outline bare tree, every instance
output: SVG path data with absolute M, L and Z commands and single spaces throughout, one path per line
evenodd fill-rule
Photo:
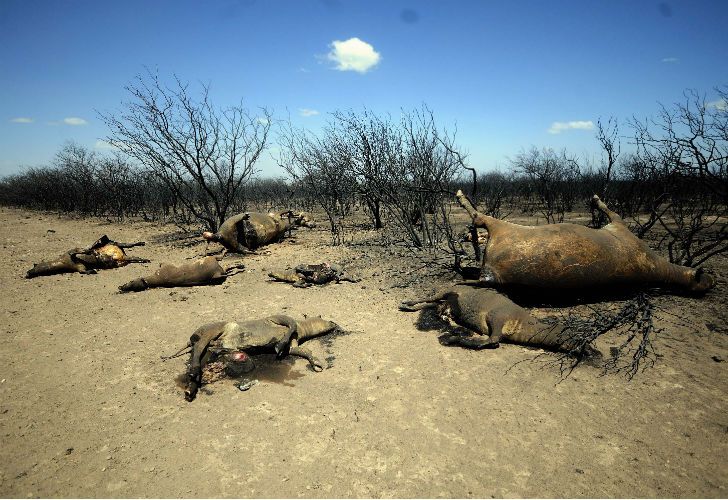
M 577 184 L 580 174 L 580 168 L 575 157 L 570 156 L 564 149 L 560 154 L 551 149 L 539 150 L 533 147 L 530 151 L 519 153 L 512 162 L 514 170 L 528 180 L 531 193 L 537 197 L 538 207 L 548 223 L 563 222 L 566 212 L 572 210 L 576 200 L 578 188 Z
M 321 137 L 317 137 L 301 129 L 296 129 L 289 123 L 287 127 L 281 131 L 279 138 L 280 154 L 277 162 L 293 179 L 304 184 L 311 193 L 315 193 L 317 202 L 327 215 L 334 243 L 341 243 L 343 226 L 341 220 L 350 213 L 356 188 L 356 181 L 352 172 L 350 156 L 347 150 L 342 144 L 339 132 L 330 125 L 325 128 Z
M 654 207 L 651 218 L 656 219 L 668 234 L 659 243 L 667 246 L 671 262 L 689 266 L 698 266 L 717 254 L 728 252 L 728 113 L 725 108 L 728 96 L 728 86 L 716 89 L 719 99 L 712 103 L 692 89 L 684 92 L 684 101 L 669 108 L 662 106 L 657 118 L 643 121 L 633 120 L 632 125 L 635 132 L 635 141 L 640 159 L 662 178 L 665 186 L 664 205 L 660 208 Z
M 617 164 L 621 151 L 621 144 L 619 136 L 618 121 L 613 117 L 609 117 L 606 124 L 602 122 L 601 118 L 597 120 L 597 130 L 596 137 L 604 152 L 605 156 L 596 172 L 597 183 L 595 192 L 590 194 L 597 194 L 606 203 L 611 203 L 609 188 L 614 176 Z M 606 217 L 602 212 L 591 206 L 592 227 L 602 227 L 606 222 Z
M 607 193 L 615 171 L 615 168 L 621 152 L 621 145 L 617 119 L 613 117 L 609 117 L 605 125 L 600 118 L 597 121 L 597 130 L 596 137 L 602 148 L 606 156 L 602 159 L 602 163 L 598 170 L 601 183 L 598 192 L 592 194 L 598 194 L 602 200 L 606 202 L 609 198 Z
M 214 232 L 229 215 L 229 211 L 244 182 L 254 173 L 255 165 L 267 144 L 271 120 L 271 114 L 265 109 L 253 115 L 241 104 L 223 109 L 214 108 L 209 99 L 209 87 L 203 84 L 199 100 L 188 93 L 189 85 L 175 76 L 172 88 L 160 82 L 159 75 L 148 71 L 146 75 L 137 77 L 136 82 L 125 87 L 132 99 L 123 104 L 123 110 L 117 114 L 99 113 L 111 130 L 108 141 L 150 171 L 170 189 L 178 202 L 208 229 Z
M 357 185 L 377 225 L 384 225 L 381 214 L 384 207 L 398 235 L 397 239 L 418 248 L 435 249 L 442 243 L 456 241 L 449 226 L 447 209 L 456 175 L 461 171 L 464 158 L 458 151 L 454 143 L 454 135 L 436 127 L 433 114 L 425 105 L 421 109 L 411 112 L 403 111 L 399 122 L 395 122 L 388 116 L 379 116 L 366 110 L 360 113 L 352 111 L 334 113 L 332 118 L 341 134 L 339 143 L 349 159 L 350 168 L 357 180 Z
M 99 203 L 96 181 L 99 159 L 94 152 L 74 142 L 70 141 L 65 143 L 59 152 L 55 154 L 54 163 L 55 167 L 63 173 L 71 183 L 71 188 L 74 193 L 70 196 L 78 203 L 73 209 L 85 215 L 98 215 Z

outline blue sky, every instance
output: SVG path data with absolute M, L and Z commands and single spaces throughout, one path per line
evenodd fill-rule
M 19 171 L 22 167 L 48 164 L 67 139 L 94 149 L 108 132 L 95 111 L 114 112 L 126 98 L 124 87 L 148 66 L 168 78 L 174 73 L 192 84 L 209 83 L 213 102 L 221 107 L 238 103 L 241 97 L 248 108 L 266 106 L 279 118 L 290 116 L 294 123 L 317 131 L 334 109 L 368 109 L 397 116 L 401 108 L 412 109 L 425 103 L 434 111 L 438 125 L 458 129 L 458 144 L 470 154 L 470 164 L 484 170 L 507 166 L 507 158 L 530 146 L 564 148 L 582 156 L 594 157 L 599 150 L 589 123 L 612 115 L 622 120 L 656 114 L 659 102 L 670 104 L 680 100 L 684 89 L 693 88 L 715 99 L 714 87 L 727 84 L 728 1 L 567 0 L 561 1 L 315 1 L 234 0 L 204 1 L 0 0 L 0 176 Z M 267 156 L 260 164 L 264 175 L 284 175 Z

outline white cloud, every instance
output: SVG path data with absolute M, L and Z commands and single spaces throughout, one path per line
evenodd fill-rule
M 728 111 L 728 101 L 724 98 L 722 98 L 715 101 L 713 101 L 706 103 L 706 107 L 710 108 L 714 108 L 720 111 Z
M 268 119 L 264 117 L 257 117 L 256 119 L 257 123 L 258 123 L 265 126 L 266 125 L 267 125 L 270 123 Z
M 34 119 L 25 117 L 16 117 L 11 120 L 11 122 L 16 123 L 26 124 L 35 122 L 34 121 Z
M 300 67 L 298 71 L 304 73 L 308 73 L 311 71 L 309 70 L 308 69 L 304 67 Z
M 94 147 L 97 149 L 102 149 L 107 150 L 112 149 L 116 149 L 116 147 L 112 144 L 104 140 L 97 140 Z
M 334 40 L 329 46 L 333 49 L 328 53 L 327 58 L 337 64 L 336 69 L 340 71 L 355 71 L 361 73 L 365 73 L 380 62 L 381 57 L 379 53 L 374 50 L 373 46 L 355 37 L 344 41 Z
M 661 60 L 661 62 L 666 63 L 675 63 L 679 62 L 679 59 L 674 57 L 666 57 Z
M 87 124 L 87 121 L 81 118 L 75 117 L 68 117 L 63 119 L 63 122 L 68 125 L 76 126 L 85 125 Z
M 553 134 L 558 134 L 566 130 L 591 130 L 595 127 L 592 121 L 570 121 L 568 122 L 553 122 L 551 126 L 548 130 L 548 133 Z
M 309 117 L 314 116 L 319 114 L 319 111 L 314 109 L 303 108 L 299 108 L 299 112 L 302 117 Z

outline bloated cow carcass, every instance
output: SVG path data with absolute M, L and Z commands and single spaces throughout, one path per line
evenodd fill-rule
M 224 269 L 216 256 L 209 256 L 195 261 L 178 265 L 163 262 L 153 274 L 135 279 L 119 287 L 120 292 L 137 292 L 156 287 L 180 287 L 222 284 L 227 278 L 245 267 L 241 264 Z
M 202 236 L 205 240 L 220 243 L 225 248 L 223 255 L 228 252 L 249 253 L 264 245 L 281 240 L 285 234 L 293 229 L 301 226 L 311 228 L 315 228 L 315 223 L 303 212 L 295 214 L 291 211 L 286 211 L 279 214 L 267 214 L 254 212 L 239 214 L 228 219 L 222 224 L 216 233 L 205 231 Z
M 39 276 L 75 272 L 87 274 L 95 273 L 97 269 L 110 269 L 120 267 L 130 263 L 149 263 L 148 259 L 129 257 L 123 249 L 145 245 L 145 242 L 127 243 L 114 242 L 104 235 L 88 248 L 75 248 L 60 255 L 54 260 L 42 262 L 33 266 L 26 274 L 26 278 L 33 278 Z
M 460 190 L 456 198 L 470 216 L 475 226 L 488 230 L 479 284 L 485 286 L 521 287 L 531 289 L 589 290 L 616 289 L 657 286 L 689 293 L 703 293 L 714 286 L 714 279 L 701 270 L 673 264 L 652 250 L 632 233 L 619 215 L 610 210 L 596 195 L 593 199 L 594 206 L 607 216 L 609 224 L 599 229 L 568 223 L 528 226 L 514 224 L 479 213 Z

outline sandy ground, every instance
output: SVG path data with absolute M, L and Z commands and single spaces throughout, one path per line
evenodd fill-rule
M 0 208 L 1 349 L 0 354 L 0 497 L 728 497 L 728 336 L 726 332 L 726 264 L 718 261 L 719 286 L 705 298 L 661 297 L 658 305 L 683 320 L 662 322 L 666 330 L 657 338 L 658 364 L 629 381 L 584 365 L 562 382 L 556 369 L 531 359 L 540 352 L 511 345 L 480 352 L 439 345 L 436 331 L 416 327 L 417 314 L 397 311 L 399 301 L 419 295 L 419 290 L 395 287 L 393 267 L 372 265 L 374 249 L 363 245 L 331 247 L 325 230 L 300 231 L 296 239 L 272 246 L 266 255 L 230 259 L 230 264 L 244 260 L 248 269 L 219 286 L 178 289 L 156 289 L 136 294 L 116 294 L 118 285 L 151 271 L 162 261 L 181 262 L 204 251 L 204 245 L 184 247 L 163 240 L 174 228 L 139 222 L 119 224 L 67 218 Z M 184 370 L 185 357 L 161 363 L 159 356 L 177 351 L 197 326 L 215 320 L 258 318 L 275 313 L 321 315 L 342 325 L 350 334 L 306 344 L 331 366 L 319 374 L 308 370 L 306 361 L 289 359 L 262 367 L 258 385 L 243 393 L 229 380 L 207 386 L 193 403 L 186 402 L 174 378 Z M 155 261 L 91 275 L 60 275 L 27 280 L 22 277 L 31 264 L 73 247 L 88 245 L 104 233 L 119 241 L 146 240 L 148 245 L 129 252 Z M 344 262 L 364 281 L 302 290 L 265 280 L 266 270 L 324 260 Z M 608 353 L 608 338 L 597 346 Z

